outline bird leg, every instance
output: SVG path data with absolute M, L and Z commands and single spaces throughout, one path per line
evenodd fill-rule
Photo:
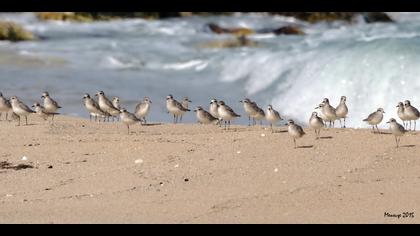
M 247 126 L 251 126 L 251 116 L 247 117 L 249 118 L 249 125 Z
M 294 140 L 295 149 L 297 149 L 296 139 L 292 139 Z
M 26 123 L 26 127 L 28 125 L 27 118 L 27 116 L 25 116 Z

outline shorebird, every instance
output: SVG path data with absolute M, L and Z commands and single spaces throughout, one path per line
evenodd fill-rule
M 120 98 L 118 97 L 113 97 L 112 102 L 113 106 L 118 110 L 121 110 L 122 108 L 121 109 Z M 117 117 L 117 121 L 119 120 L 119 116 L 115 116 Z
M 369 123 L 367 124 L 372 125 L 374 133 L 375 133 L 375 126 L 379 134 L 381 133 L 378 127 L 378 123 L 379 125 L 383 120 L 385 112 L 384 112 L 383 108 L 379 108 L 377 111 L 369 115 L 368 118 L 367 118 L 362 121 Z
M 219 120 L 220 119 L 216 118 L 210 114 L 210 113 L 205 110 L 200 106 L 199 106 L 193 111 L 196 113 L 197 119 L 200 124 L 216 124 Z
M 217 99 L 212 99 L 210 105 L 209 113 L 214 117 L 219 119 L 219 125 L 221 128 L 222 122 L 221 123 L 222 120 L 218 112 L 219 105 Z
M 321 130 L 324 126 L 324 124 L 323 119 L 319 117 L 317 112 L 313 112 L 311 117 L 309 121 L 309 126 L 313 129 L 315 130 L 316 138 L 317 140 L 320 139 L 320 134 Z
M 233 111 L 233 109 L 226 105 L 224 101 L 219 101 L 218 113 L 223 120 L 225 124 L 225 129 L 228 129 L 230 128 L 231 122 L 232 120 L 241 116 L 237 114 Z M 228 124 L 228 128 L 227 127 Z
M 418 110 L 418 109 L 411 105 L 411 102 L 407 100 L 406 102 L 405 100 L 404 106 L 405 110 L 404 113 L 408 121 L 409 119 L 410 123 L 410 130 L 412 130 L 412 121 L 414 121 L 414 131 L 416 131 L 416 123 L 417 121 L 420 117 L 420 113 Z
M 403 122 L 404 128 L 406 129 L 408 128 L 408 124 L 407 122 L 408 120 L 405 113 L 405 108 L 403 103 L 402 102 L 398 102 L 400 103 L 397 105 L 398 110 L 397 113 L 399 117 Z
M 134 114 L 130 113 L 125 109 L 121 109 L 120 112 L 120 118 L 121 122 L 127 126 L 127 130 L 129 135 L 130 133 L 130 125 L 135 125 L 133 124 L 140 123 L 141 125 L 142 120 L 138 119 Z
M 147 123 L 146 118 L 148 115 L 150 111 L 152 102 L 150 98 L 146 97 L 145 97 L 142 102 L 137 105 L 135 109 L 135 113 L 136 117 L 142 120 L 145 124 Z
M 90 115 L 90 121 L 92 121 L 92 116 L 95 117 L 95 121 L 97 121 L 97 118 L 100 117 L 104 118 L 104 122 L 105 122 L 105 118 L 110 116 L 109 114 L 101 110 L 98 104 L 95 100 L 91 98 L 89 94 L 85 94 L 83 98 L 84 105 L 85 107 L 88 111 Z
M 329 126 L 330 128 L 335 126 L 335 121 L 337 120 L 336 109 L 330 105 L 329 99 L 325 98 L 321 104 L 316 108 L 314 109 L 321 109 L 322 117 L 327 123 L 328 121 L 330 125 Z
M 266 112 L 266 117 L 267 121 L 271 124 L 270 125 L 272 133 L 274 133 L 273 125 L 274 125 L 278 122 L 283 120 L 278 111 L 274 110 L 272 105 L 269 105 Z
M 168 112 L 174 116 L 174 124 L 177 124 L 179 116 L 180 116 L 190 111 L 190 110 L 183 107 L 182 104 L 175 100 L 172 95 L 168 95 L 166 101 L 167 99 L 167 104 L 166 104 Z
M 51 98 L 48 92 L 44 92 L 41 97 L 42 99 L 43 97 L 44 107 L 44 111 L 48 113 L 53 114 L 55 113 L 61 108 L 56 101 Z M 52 115 L 52 120 L 54 119 L 54 115 Z
M 8 115 L 9 113 L 12 109 L 10 102 L 8 99 L 4 98 L 2 93 L 0 91 L 0 119 L 1 121 L 2 114 L 5 113 L 6 121 L 8 120 Z
M 266 117 L 265 114 L 264 110 L 258 107 L 258 110 L 254 117 L 253 116 L 254 121 L 254 125 L 256 125 L 259 120 L 260 122 L 261 127 L 263 125 L 263 121 L 265 118 Z
M 49 117 L 56 115 L 59 115 L 59 113 L 51 113 L 45 110 L 45 109 L 40 103 L 36 103 L 31 107 L 35 108 L 35 113 L 46 121 L 48 118 Z
M 247 98 L 239 102 L 244 104 L 243 105 L 244 109 L 248 116 L 249 120 L 249 126 L 251 126 L 251 120 L 256 116 L 259 111 L 259 109 L 256 103 L 252 102 L 249 98 Z M 253 121 L 253 125 L 255 122 L 255 118 Z
M 391 118 L 389 122 L 386 123 L 390 125 L 390 129 L 395 138 L 396 144 L 397 144 L 397 148 L 399 148 L 400 140 L 401 142 L 401 137 L 407 132 L 404 127 L 400 124 L 393 118 Z
M 18 120 L 19 122 L 18 126 L 20 126 L 21 117 L 25 117 L 26 123 L 24 124 L 28 125 L 27 118 L 28 115 L 35 113 L 35 112 L 22 102 L 15 96 L 12 96 L 10 100 L 11 106 L 13 111 L 19 118 Z
M 184 97 L 182 102 L 182 106 L 186 109 L 188 110 L 189 108 L 189 103 L 193 103 L 192 102 L 188 97 Z M 182 122 L 183 116 L 185 113 L 185 111 L 180 117 L 180 122 Z
M 341 128 L 346 128 L 346 122 L 347 116 L 349 111 L 347 106 L 346 104 L 347 98 L 346 96 L 342 96 L 340 102 L 340 103 L 336 109 L 336 115 L 338 120 L 339 118 Z M 342 124 L 342 119 L 344 119 L 344 127 Z
M 289 135 L 293 138 L 295 147 L 296 150 L 297 148 L 297 144 L 296 140 L 303 137 L 306 134 L 301 126 L 297 125 L 293 120 L 289 120 L 288 123 L 288 131 Z
M 101 110 L 113 117 L 113 119 L 114 121 L 114 117 L 119 116 L 120 112 L 117 108 L 115 108 L 111 101 L 106 97 L 104 92 L 102 91 L 101 91 L 94 95 L 98 97 L 98 103 Z M 109 115 L 108 117 L 108 122 L 109 120 Z

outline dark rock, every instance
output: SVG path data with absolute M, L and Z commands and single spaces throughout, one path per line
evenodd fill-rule
M 380 12 L 368 12 L 363 15 L 366 22 L 369 23 L 374 23 L 381 22 L 390 23 L 394 22 L 386 13 Z
M 274 34 L 279 35 L 305 35 L 305 34 L 300 28 L 293 26 L 285 26 L 287 27 L 282 27 L 273 31 Z

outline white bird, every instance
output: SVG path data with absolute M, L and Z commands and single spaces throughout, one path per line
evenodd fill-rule
M 406 132 L 405 128 L 401 125 L 393 118 L 391 118 L 389 122 L 386 123 L 390 125 L 390 130 L 395 137 L 396 145 L 397 143 L 397 148 L 399 148 L 399 143 L 400 145 L 401 138 Z
M 196 113 L 197 119 L 200 124 L 215 124 L 220 120 L 213 116 L 208 112 L 205 110 L 200 106 L 199 106 L 193 111 Z
M 293 120 L 289 120 L 288 123 L 288 131 L 289 135 L 293 138 L 294 142 L 295 149 L 297 148 L 297 144 L 296 140 L 301 138 L 306 135 L 306 134 L 301 126 L 297 125 Z
M 377 111 L 369 115 L 368 118 L 367 118 L 362 121 L 366 122 L 373 127 L 373 131 L 375 132 L 375 126 L 379 134 L 381 133 L 378 127 L 378 123 L 379 124 L 383 121 L 384 115 L 385 113 L 383 108 L 379 108 Z
M 272 105 L 269 105 L 266 112 L 266 118 L 270 125 L 272 132 L 274 132 L 273 125 L 274 125 L 278 122 L 283 120 L 278 111 L 274 110 Z
M 0 120 L 3 113 L 7 114 L 5 116 L 7 122 L 8 119 L 8 115 L 9 113 L 12 109 L 11 105 L 9 100 L 2 96 L 4 95 L 0 92 Z
M 225 129 L 228 129 L 230 128 L 231 122 L 232 120 L 241 116 L 237 114 L 233 111 L 233 109 L 226 105 L 224 101 L 219 101 L 219 105 L 218 112 L 220 116 L 223 120 L 225 124 Z M 228 128 L 227 127 L 228 124 Z
M 120 112 L 120 118 L 121 122 L 127 126 L 127 130 L 129 135 L 130 133 L 130 125 L 135 125 L 133 124 L 140 123 L 141 125 L 142 120 L 138 119 L 134 114 L 130 113 L 125 109 L 121 109 Z
M 35 113 L 39 116 L 46 121 L 49 117 L 57 115 L 59 115 L 60 114 L 55 112 L 53 113 L 46 111 L 44 107 L 39 104 L 41 103 L 36 103 L 31 107 L 35 108 Z M 53 123 L 53 120 L 52 121 Z
M 406 130 L 408 128 L 408 124 L 407 121 L 410 120 L 406 117 L 404 104 L 401 102 L 400 101 L 397 107 L 398 109 L 397 113 L 399 117 L 403 122 L 403 124 Z
M 44 108 L 45 112 L 52 114 L 56 113 L 60 108 L 62 108 L 63 107 L 59 106 L 57 102 L 51 98 L 48 92 L 44 92 L 41 97 L 42 99 L 43 97 L 44 104 Z M 52 115 L 52 120 L 54 119 L 54 115 Z
M 349 111 L 347 105 L 346 106 L 347 98 L 346 96 L 342 96 L 339 104 L 336 109 L 336 115 L 338 120 L 339 118 L 341 128 L 346 128 L 346 122 L 347 116 Z M 342 122 L 342 118 L 344 121 L 344 127 L 342 123 Z
M 405 109 L 404 112 L 405 116 L 410 122 L 410 131 L 412 128 L 412 121 L 414 121 L 414 132 L 416 129 L 416 123 L 417 121 L 420 117 L 420 113 L 418 110 L 418 109 L 411 105 L 411 102 L 407 100 L 404 104 Z
M 316 139 L 320 139 L 320 134 L 321 130 L 325 125 L 322 118 L 319 117 L 317 112 L 313 112 L 311 117 L 309 121 L 309 125 L 311 128 L 315 130 L 316 138 Z
M 146 124 L 147 122 L 146 118 L 148 115 L 150 111 L 152 102 L 150 98 L 146 97 L 145 97 L 142 102 L 137 105 L 135 109 L 135 115 L 140 119 Z
M 95 117 L 95 121 L 97 121 L 98 117 L 100 117 L 104 118 L 104 122 L 105 122 L 105 118 L 110 116 L 111 115 L 101 110 L 98 103 L 93 99 L 91 98 L 89 94 L 85 94 L 83 98 L 84 105 L 87 110 L 88 110 L 90 117 L 90 121 L 92 121 L 92 116 Z M 99 120 L 100 122 L 100 119 Z
M 120 114 L 120 110 L 116 109 L 110 100 L 106 97 L 104 92 L 102 91 L 101 91 L 94 95 L 98 97 L 98 102 L 100 109 L 113 117 L 113 118 L 119 116 Z M 109 120 L 109 115 L 108 117 L 108 122 Z
M 166 101 L 167 99 L 167 104 L 166 104 L 168 112 L 174 116 L 174 124 L 178 123 L 178 118 L 183 115 L 187 112 L 191 111 L 190 110 L 183 107 L 182 104 L 175 100 L 173 96 L 172 95 L 168 95 Z
M 15 96 L 12 96 L 10 100 L 13 112 L 19 117 L 18 119 L 19 123 L 18 126 L 20 126 L 21 117 L 25 117 L 26 123 L 26 125 L 28 125 L 27 118 L 28 115 L 35 113 L 34 111 L 30 109 L 27 105 L 22 102 Z

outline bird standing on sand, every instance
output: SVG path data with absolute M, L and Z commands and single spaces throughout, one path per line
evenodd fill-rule
M 186 109 L 188 110 L 189 108 L 189 103 L 193 103 L 192 102 L 188 97 L 184 97 L 182 102 L 182 106 Z M 180 117 L 180 122 L 182 122 L 183 116 L 185 113 L 185 111 Z
M 261 127 L 263 125 L 263 121 L 265 118 L 266 117 L 265 114 L 264 110 L 260 108 L 257 106 L 258 107 L 257 112 L 253 118 L 254 120 L 254 125 L 256 125 L 259 120 L 260 122 Z
M 61 108 L 56 101 L 51 98 L 48 92 L 44 92 L 41 97 L 43 100 L 44 106 L 44 111 L 48 113 L 53 114 L 55 113 Z M 52 120 L 54 119 L 54 115 L 52 115 Z
M 297 125 L 293 120 L 289 120 L 288 123 L 288 131 L 289 135 L 293 138 L 294 142 L 295 149 L 297 149 L 297 144 L 296 140 L 301 138 L 306 134 L 301 126 Z
M 39 104 L 41 103 L 36 103 L 31 107 L 35 108 L 35 113 L 39 116 L 46 121 L 49 117 L 56 115 L 59 115 L 59 113 L 51 113 L 46 111 L 44 107 Z M 52 121 L 53 123 L 53 120 Z
M 399 117 L 403 122 L 404 128 L 407 129 L 408 129 L 408 125 L 407 121 L 410 120 L 406 117 L 404 104 L 401 102 L 400 101 L 397 107 L 398 109 L 397 113 Z
M 347 106 L 346 104 L 347 98 L 346 96 L 342 96 L 340 102 L 340 103 L 336 109 L 336 110 L 337 119 L 339 119 L 341 128 L 346 128 L 346 122 L 347 116 L 349 111 Z M 343 126 L 342 122 L 342 118 L 344 121 L 344 126 Z
M 168 95 L 166 101 L 167 99 L 167 104 L 166 104 L 168 112 L 174 116 L 174 124 L 177 124 L 179 116 L 181 116 L 190 111 L 190 110 L 183 107 L 182 104 L 175 100 L 172 95 Z
M 135 113 L 136 117 L 142 120 L 143 120 L 144 124 L 148 123 L 147 122 L 146 118 L 148 115 L 150 111 L 152 102 L 150 98 L 146 97 L 145 97 L 142 102 L 137 105 L 135 109 Z
M 212 99 L 210 103 L 209 113 L 214 117 L 218 119 L 219 119 L 219 125 L 221 128 L 222 123 L 222 119 L 219 114 L 218 111 L 219 105 L 217 99 Z
M 223 120 L 225 124 L 225 130 L 228 129 L 230 129 L 231 121 L 236 118 L 241 117 L 240 115 L 236 114 L 233 110 L 233 109 L 226 105 L 224 101 L 219 101 L 219 105 L 218 110 L 219 115 Z M 228 124 L 228 128 L 227 126 Z
M 120 112 L 120 118 L 121 122 L 127 126 L 127 130 L 129 135 L 130 133 L 130 125 L 135 125 L 133 124 L 140 123 L 141 125 L 142 120 L 138 119 L 134 114 L 130 113 L 125 109 L 121 109 Z
M 27 118 L 29 115 L 35 113 L 35 112 L 22 102 L 15 96 L 12 96 L 10 100 L 12 109 L 15 114 L 19 117 L 18 119 L 19 123 L 18 126 L 20 126 L 21 117 L 25 117 L 26 123 L 24 124 L 28 125 Z
M 395 137 L 396 145 L 397 143 L 397 148 L 399 148 L 399 143 L 400 145 L 401 138 L 406 132 L 406 131 L 402 125 L 398 123 L 397 122 L 394 118 L 391 118 L 389 122 L 386 123 L 390 125 L 390 129 L 392 133 Z
M 330 128 L 334 128 L 335 124 L 336 119 L 337 121 L 336 109 L 330 105 L 329 99 L 327 98 L 325 98 L 320 106 L 315 109 L 321 109 L 321 112 L 326 122 L 329 122 L 330 125 L 329 126 Z
M 379 125 L 383 120 L 385 112 L 384 112 L 383 108 L 379 108 L 377 111 L 369 115 L 368 118 L 364 119 L 363 121 L 368 123 L 370 126 L 371 124 L 374 132 L 375 134 L 375 126 L 379 134 L 381 133 L 378 127 L 378 123 Z
M 248 116 L 249 120 L 249 126 L 251 126 L 251 119 L 255 117 L 257 114 L 259 109 L 256 103 L 252 102 L 249 98 L 247 98 L 239 102 L 244 104 L 243 105 L 244 109 Z M 255 121 L 255 119 L 253 122 L 254 125 Z
M 220 120 L 213 116 L 208 112 L 205 110 L 200 106 L 199 106 L 193 111 L 196 113 L 197 119 L 200 124 L 215 124 Z
M 9 113 L 12 109 L 10 102 L 8 99 L 4 98 L 2 93 L 0 91 L 0 119 L 1 121 L 2 114 L 5 113 L 5 119 L 7 122 L 8 118 L 8 115 Z
M 309 121 L 309 126 L 313 129 L 315 130 L 316 138 L 317 140 L 320 139 L 320 134 L 321 130 L 325 125 L 322 118 L 319 117 L 317 112 L 313 112 L 311 117 Z
M 404 113 L 406 117 L 410 122 L 410 130 L 412 130 L 412 121 L 414 121 L 414 131 L 416 131 L 416 123 L 417 121 L 420 117 L 420 113 L 418 110 L 418 109 L 411 105 L 411 102 L 407 100 L 404 104 L 404 109 L 405 107 Z
M 100 117 L 104 118 L 104 122 L 105 122 L 105 118 L 110 116 L 109 114 L 101 110 L 98 104 L 95 100 L 91 98 L 89 94 L 85 94 L 83 98 L 84 105 L 85 107 L 88 111 L 90 115 L 90 121 L 92 121 L 92 116 L 95 117 L 95 121 L 97 121 L 98 117 Z M 100 119 L 99 120 L 100 122 Z
M 266 112 L 266 119 L 270 124 L 271 130 L 273 134 L 274 132 L 273 125 L 274 125 L 278 122 L 283 120 L 278 111 L 274 110 L 272 105 L 269 105 Z
M 102 91 L 101 91 L 94 95 L 98 97 L 98 103 L 101 110 L 113 117 L 113 121 L 115 117 L 120 115 L 120 111 L 116 108 L 114 106 L 110 100 L 106 97 L 104 92 Z M 108 117 L 108 122 L 109 120 L 109 115 Z
M 121 110 L 122 108 L 121 109 L 120 98 L 118 97 L 113 97 L 112 102 L 113 106 L 118 110 Z M 119 120 L 120 116 L 115 116 L 117 117 L 117 121 Z

